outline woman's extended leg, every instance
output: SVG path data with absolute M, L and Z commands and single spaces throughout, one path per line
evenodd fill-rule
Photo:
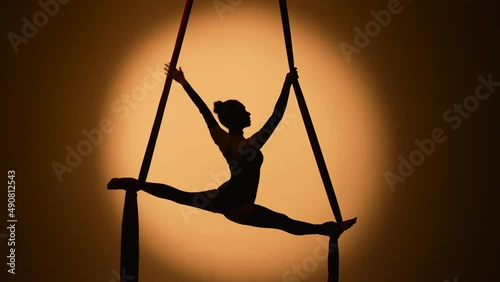
M 185 192 L 168 185 L 159 183 L 153 183 L 147 182 L 141 185 L 139 181 L 133 178 L 113 178 L 108 184 L 108 189 L 114 190 L 116 189 L 133 190 L 137 191 L 142 190 L 154 196 L 173 201 L 177 203 L 198 208 L 209 211 L 215 212 L 213 203 L 213 199 L 216 195 L 216 190 L 212 190 L 200 192 Z
M 253 204 L 246 204 L 232 209 L 224 215 L 229 219 L 235 222 L 256 227 L 279 229 L 292 234 L 297 235 L 317 234 L 331 236 L 338 236 L 345 230 L 351 227 L 356 222 L 356 218 L 344 222 L 340 224 L 333 222 L 328 222 L 321 224 L 313 224 L 295 220 L 290 218 L 284 214 L 278 213 L 262 206 Z

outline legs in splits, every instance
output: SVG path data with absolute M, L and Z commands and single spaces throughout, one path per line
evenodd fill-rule
M 139 181 L 133 178 L 113 178 L 108 184 L 107 188 L 111 190 L 116 190 L 120 189 L 137 191 L 141 190 L 159 198 L 170 200 L 180 204 L 198 208 L 209 211 L 216 212 L 213 204 L 214 190 L 199 192 L 186 192 L 165 184 L 145 182 L 142 186 Z
M 317 234 L 321 235 L 338 237 L 346 230 L 356 223 L 357 218 L 350 219 L 339 224 L 333 221 L 320 224 L 313 224 L 292 219 L 285 215 L 271 210 L 265 207 L 251 203 L 233 206 L 227 201 L 231 199 L 215 200 L 218 190 L 212 190 L 201 192 L 185 192 L 165 184 L 153 183 L 147 182 L 141 185 L 139 181 L 133 178 L 114 178 L 108 184 L 108 189 L 113 190 L 118 189 L 131 190 L 135 191 L 142 190 L 154 196 L 173 201 L 180 204 L 198 208 L 205 210 L 224 214 L 225 217 L 232 221 L 240 224 L 263 228 L 269 228 L 282 230 L 291 234 L 298 235 Z M 215 202 L 219 202 L 216 206 Z
M 254 204 L 245 204 L 238 207 L 234 207 L 228 212 L 224 214 L 228 219 L 234 222 L 255 227 L 279 229 L 294 235 L 300 235 L 315 234 L 338 237 L 344 231 L 350 228 L 356 222 L 356 218 L 345 221 L 339 224 L 332 222 L 326 222 L 322 224 L 313 224 L 292 219 L 285 215 L 271 210 L 262 206 Z

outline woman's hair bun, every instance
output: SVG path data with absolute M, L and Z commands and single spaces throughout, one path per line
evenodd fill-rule
M 218 114 L 222 111 L 223 106 L 223 102 L 219 101 L 215 101 L 217 102 L 214 102 L 214 112 Z

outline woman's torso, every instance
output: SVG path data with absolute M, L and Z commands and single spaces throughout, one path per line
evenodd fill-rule
M 229 134 L 228 145 L 223 154 L 229 166 L 231 174 L 231 179 L 222 186 L 221 185 L 221 190 L 239 201 L 249 203 L 249 202 L 253 203 L 256 197 L 258 185 L 260 177 L 260 169 L 263 162 L 263 155 L 260 150 L 251 145 L 248 140 L 241 136 L 233 136 Z

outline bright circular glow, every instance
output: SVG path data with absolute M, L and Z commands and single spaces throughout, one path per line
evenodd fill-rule
M 292 28 L 295 52 L 301 83 L 334 185 L 344 218 L 359 216 L 360 223 L 341 239 L 343 260 L 354 253 L 376 209 L 380 193 L 373 187 L 383 180 L 380 167 L 386 164 L 388 132 L 383 112 L 375 99 L 374 90 L 361 71 L 347 64 L 327 39 L 333 36 L 322 33 L 295 18 Z M 218 281 L 257 281 L 278 280 L 295 264 L 301 264 L 326 238 L 318 236 L 293 236 L 277 230 L 267 230 L 234 224 L 220 215 L 189 208 L 139 192 L 138 196 L 141 234 L 141 256 L 154 256 L 157 262 L 185 277 L 201 280 L 206 276 Z M 212 15 L 191 17 L 179 62 L 187 78 L 211 109 L 214 101 L 233 98 L 242 101 L 252 114 L 252 126 L 246 129 L 246 137 L 258 130 L 269 116 L 279 95 L 287 69 L 286 55 L 280 21 L 275 15 L 263 16 L 263 10 L 238 10 L 238 16 L 221 22 Z M 170 22 L 143 36 L 120 66 L 104 103 L 103 113 L 114 121 L 115 129 L 103 145 L 103 169 L 106 175 L 117 177 L 138 175 L 166 75 L 151 75 L 157 66 L 161 74 L 162 64 L 169 60 L 179 25 Z M 256 203 L 301 220 L 318 223 L 333 219 L 293 91 L 285 117 L 275 134 L 262 150 L 265 156 Z M 147 181 L 165 183 L 186 191 L 196 191 L 215 188 L 229 177 L 229 171 L 223 157 L 211 140 L 201 115 L 180 86 L 174 82 L 167 106 Z M 112 208 L 120 219 L 123 205 L 123 193 L 115 192 L 112 197 Z M 326 261 L 319 262 L 318 270 L 326 274 Z M 259 20 L 252 19 L 258 12 Z

